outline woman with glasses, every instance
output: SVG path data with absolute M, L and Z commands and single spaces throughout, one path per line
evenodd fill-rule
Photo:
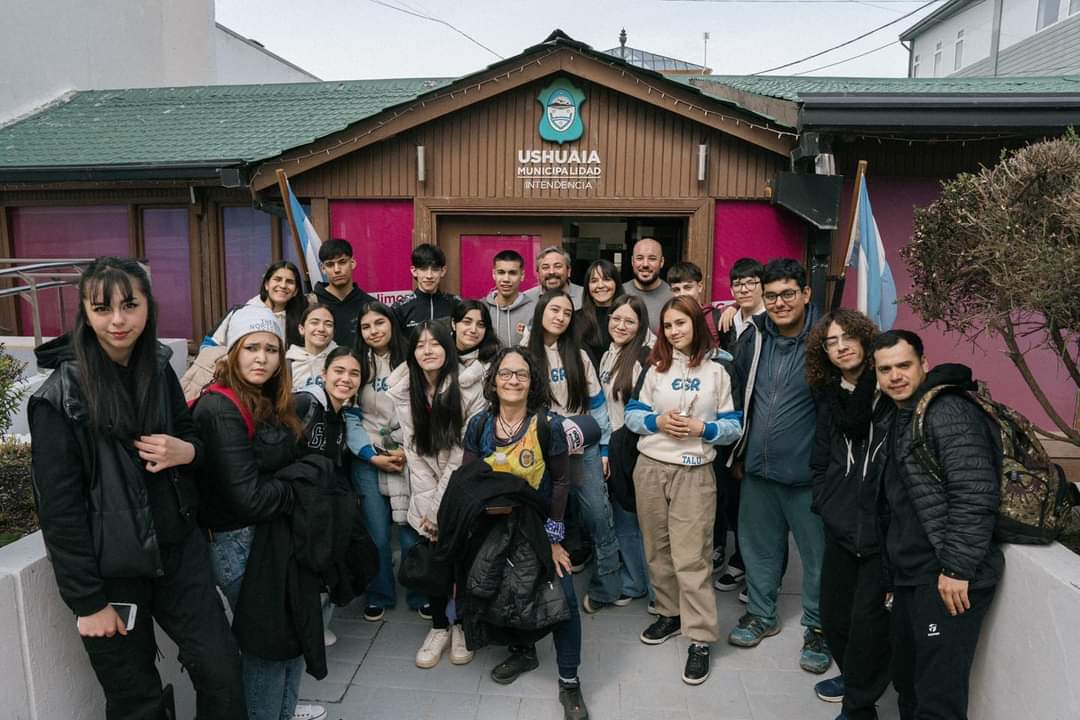
M 569 490 L 569 457 L 565 433 L 560 417 L 547 412 L 548 386 L 545 373 L 529 352 L 521 348 L 504 348 L 496 356 L 484 384 L 484 394 L 489 404 L 488 410 L 471 419 L 466 432 L 464 462 L 481 459 L 497 471 L 510 473 L 524 480 L 542 495 L 549 509 L 545 527 L 551 546 L 552 558 L 570 609 L 571 617 L 554 627 L 553 636 L 559 680 L 559 699 L 568 720 L 580 720 L 588 717 L 578 674 L 581 654 L 581 624 L 573 582 L 569 555 L 562 545 L 565 532 L 563 521 Z M 509 684 L 522 674 L 539 667 L 535 646 L 511 646 L 509 657 L 492 670 L 492 679 L 501 684 Z M 549 424 L 548 433 L 540 432 L 540 423 Z M 547 437 L 547 446 L 540 440 Z

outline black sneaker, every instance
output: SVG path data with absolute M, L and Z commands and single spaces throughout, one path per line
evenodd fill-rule
M 560 678 L 558 682 L 559 688 L 559 700 L 563 707 L 565 720 L 587 720 L 589 716 L 587 708 L 582 694 L 579 680 L 567 682 Z
M 690 643 L 687 660 L 682 678 L 684 682 L 690 685 L 700 685 L 710 676 L 710 651 L 707 645 L 696 643 Z
M 712 568 L 713 574 L 719 574 L 725 571 L 727 562 L 726 557 L 726 549 L 722 546 L 713 550 L 712 557 Z
M 510 646 L 511 655 L 493 668 L 490 675 L 494 682 L 505 685 L 511 684 L 522 674 L 534 670 L 539 666 L 535 646 L 529 646 L 525 648 Z
M 657 645 L 661 644 L 670 638 L 681 634 L 681 622 L 679 616 L 669 617 L 659 616 L 656 621 L 649 626 L 641 633 L 640 638 L 641 642 L 651 645 Z
M 377 622 L 383 618 L 385 614 L 384 608 L 374 605 L 367 605 L 364 609 L 363 616 L 364 620 L 370 622 Z
M 574 574 L 582 573 L 592 557 L 593 553 L 592 547 L 588 546 L 575 549 L 569 555 L 571 565 L 571 569 Z
M 745 571 L 731 565 L 729 565 L 723 573 L 718 576 L 714 582 L 714 589 L 718 591 L 727 592 L 735 590 L 742 586 L 745 580 Z
M 432 609 L 430 603 L 426 603 L 417 610 L 419 617 L 425 620 L 431 620 L 432 616 Z

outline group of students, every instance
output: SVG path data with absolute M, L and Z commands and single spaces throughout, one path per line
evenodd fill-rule
M 732 646 L 752 647 L 780 630 L 775 606 L 791 533 L 803 559 L 803 669 L 823 674 L 835 655 L 843 675 L 817 685 L 820 698 L 844 702 L 842 718 L 870 717 L 889 677 L 889 630 L 881 572 L 878 511 L 894 406 L 877 388 L 869 351 L 875 328 L 860 314 L 840 309 L 817 322 L 803 268 L 795 260 L 737 261 L 729 276 L 735 303 L 721 312 L 703 304 L 702 271 L 690 262 L 665 267 L 660 243 L 646 237 L 633 246 L 633 279 L 621 284 L 616 266 L 601 259 L 588 266 L 584 288 L 570 282 L 570 258 L 562 248 L 545 248 L 536 259 L 539 287 L 521 293 L 525 259 L 509 250 L 493 258 L 494 290 L 482 300 L 461 300 L 440 290 L 446 259 L 437 246 L 418 245 L 411 258 L 417 292 L 391 309 L 351 281 L 356 262 L 347 241 L 330 240 L 319 251 L 325 281 L 304 297 L 299 271 L 289 262 L 271 265 L 256 298 L 230 311 L 202 348 L 210 359 L 184 375 L 191 411 L 155 332 L 156 308 L 146 272 L 134 261 L 101 257 L 83 274 L 75 330 L 38 349 L 39 365 L 56 370 L 30 403 L 34 477 L 42 526 L 62 597 L 71 609 L 105 694 L 109 718 L 166 717 L 150 616 L 176 641 L 197 693 L 199 718 L 320 718 L 325 710 L 296 701 L 308 652 L 270 658 L 237 646 L 214 587 L 227 598 L 234 631 L 261 607 L 242 598 L 246 569 L 263 527 L 299 511 L 305 501 L 281 472 L 304 456 L 321 455 L 345 503 L 356 505 L 378 556 L 378 570 L 366 582 L 364 619 L 378 622 L 398 600 L 390 538 L 396 526 L 402 559 L 420 542 L 439 544 L 439 507 L 458 470 L 479 462 L 525 482 L 542 497 L 551 561 L 571 613 L 552 627 L 562 705 L 567 718 L 588 718 L 580 680 L 581 620 L 571 573 L 586 568 L 590 578 L 579 608 L 588 614 L 645 599 L 653 616 L 640 641 L 654 646 L 682 633 L 690 640 L 682 680 L 696 686 L 710 675 L 710 645 L 721 639 L 714 590 L 746 589 L 747 612 L 727 637 Z M 415 658 L 420 668 L 471 662 L 473 653 L 451 601 L 463 591 L 452 583 L 435 593 L 407 589 L 405 603 L 432 624 Z M 490 673 L 503 685 L 539 666 L 534 643 L 521 642 Z M 632 464 L 632 504 L 613 502 L 609 479 Z M 910 673 L 900 699 L 903 718 L 917 717 L 919 673 Z M 635 451 L 608 457 L 611 433 L 633 433 Z M 129 628 L 109 603 L 137 603 L 142 621 Z M 335 640 L 325 625 L 332 603 L 324 598 L 319 647 Z M 261 600 L 269 606 L 290 601 L 284 585 Z M 571 560 L 570 535 L 592 551 Z

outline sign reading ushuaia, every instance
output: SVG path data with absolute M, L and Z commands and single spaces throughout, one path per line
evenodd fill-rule
M 523 181 L 525 189 L 578 190 L 590 190 L 602 174 L 602 163 L 598 150 L 561 149 L 517 149 L 517 178 Z M 580 107 L 586 100 L 584 93 L 565 78 L 558 78 L 538 94 L 538 101 L 544 110 L 538 126 L 539 135 L 545 141 L 562 144 L 579 140 L 585 131 Z

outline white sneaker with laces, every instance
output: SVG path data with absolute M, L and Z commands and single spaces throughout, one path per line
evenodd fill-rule
M 464 632 L 462 626 L 456 624 L 451 627 L 451 639 L 450 662 L 455 665 L 461 665 L 468 664 L 474 658 L 474 653 L 467 648 Z
M 293 720 L 324 720 L 327 716 L 327 712 L 323 706 L 312 704 L 298 704 L 294 711 Z
M 428 633 L 423 644 L 416 654 L 415 664 L 419 667 L 425 669 L 435 667 L 450 644 L 450 631 L 446 629 L 436 629 L 432 628 Z
M 328 629 L 324 629 L 324 646 L 328 648 L 332 646 L 337 642 L 337 635 L 327 628 Z

